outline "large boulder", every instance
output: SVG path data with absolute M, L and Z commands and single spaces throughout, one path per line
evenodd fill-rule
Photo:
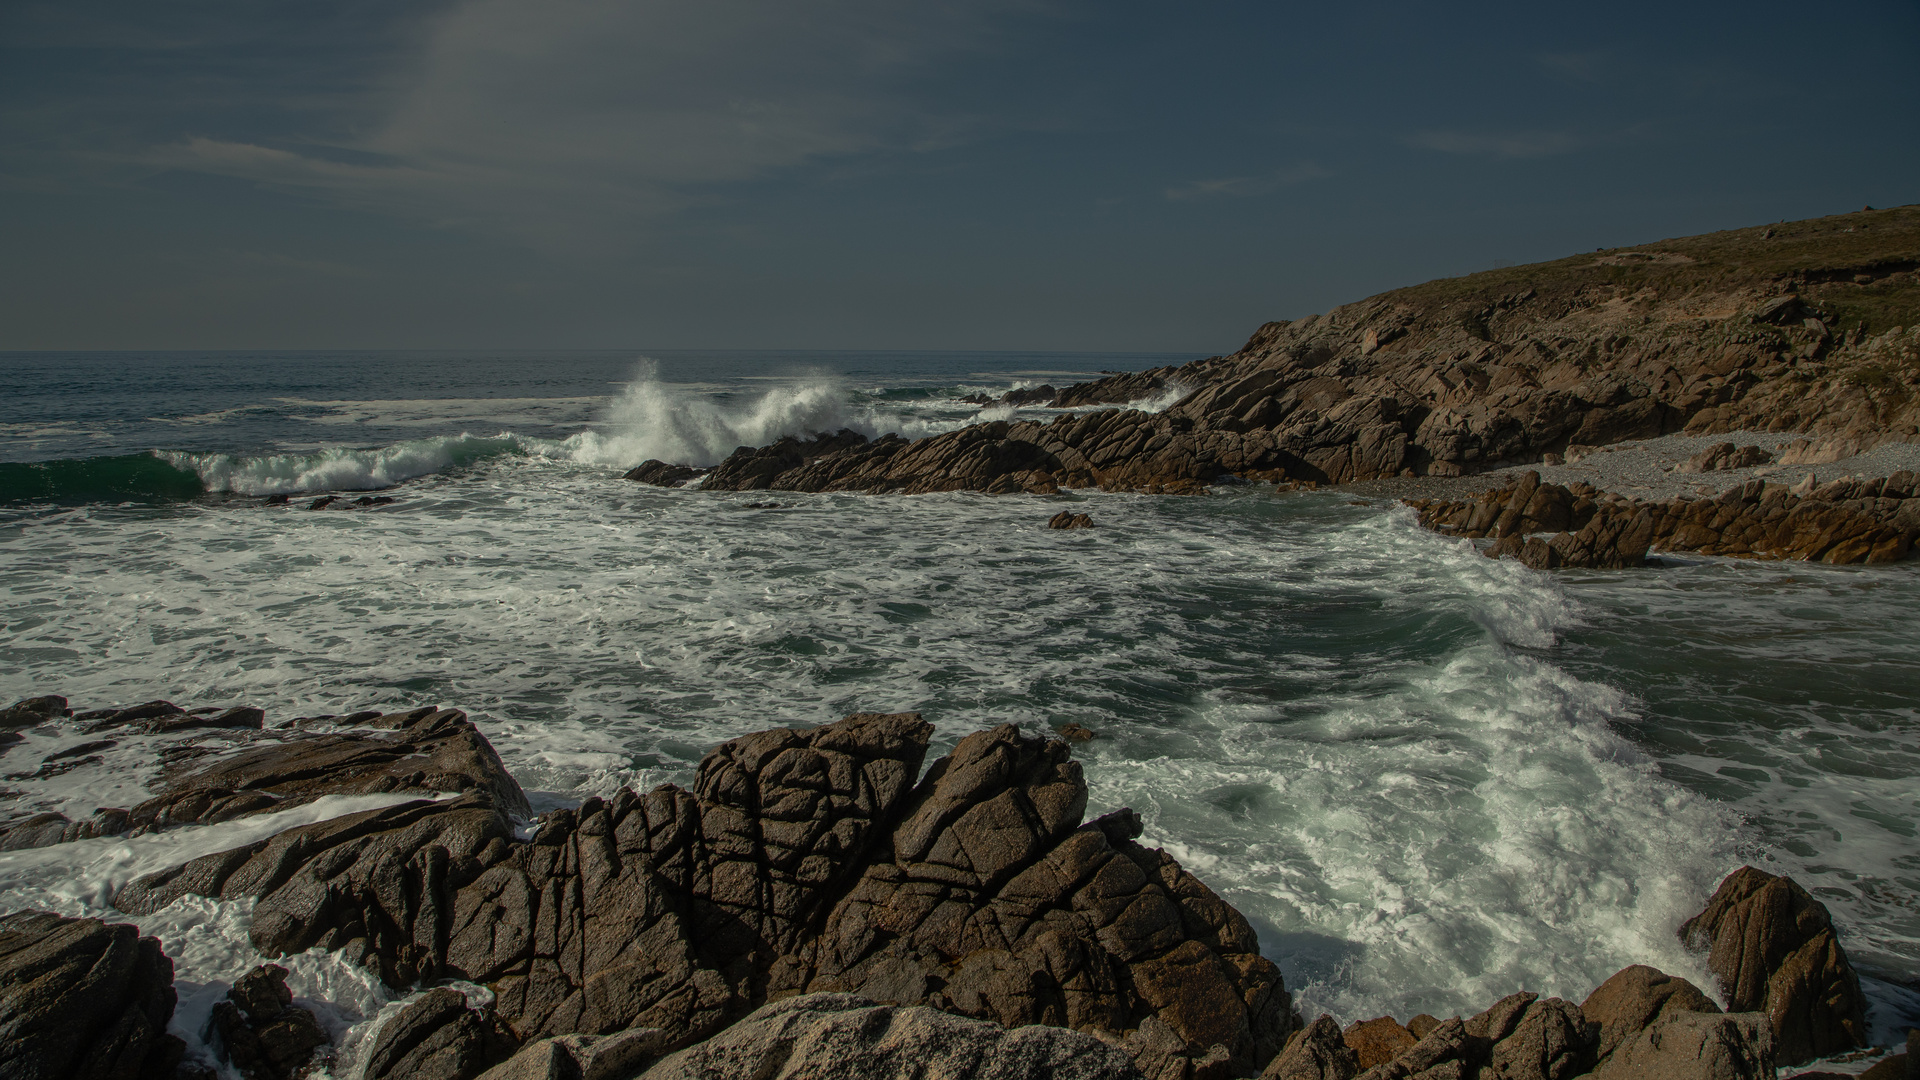
M 1859 980 L 1839 943 L 1828 910 L 1792 880 L 1746 866 L 1725 878 L 1703 911 L 1682 925 L 1680 936 L 1689 946 L 1708 949 L 1708 966 L 1722 982 L 1730 1012 L 1763 1012 L 1774 1026 L 1774 1052 L 1782 1065 L 1797 1064 L 1866 1044 L 1865 1003 Z
M 183 1055 L 184 1044 L 166 1031 L 176 1003 L 171 963 L 155 938 L 141 936 L 134 926 L 34 912 L 19 912 L 0 919 L 0 1076 L 13 1080 L 170 1080 Z
M 360 1075 L 366 1080 L 472 1080 L 512 1055 L 518 1044 L 511 1034 L 488 1010 L 471 1008 L 465 996 L 451 989 L 439 988 L 427 991 L 382 1025 L 364 1056 Z
M 1613 975 L 1592 992 L 1580 1007 L 1585 1018 L 1599 1027 L 1597 1055 L 1602 1062 L 1617 1049 L 1650 1025 L 1666 1016 L 1687 1012 L 1720 1013 L 1720 1008 L 1690 982 L 1644 965 L 1632 965 Z
M 1330 1016 L 1322 1014 L 1318 1019 L 1296 1031 L 1290 1038 L 1280 1054 L 1276 1055 L 1261 1074 L 1261 1080 L 1351 1080 L 1361 1068 L 1358 1056 L 1345 1040 L 1337 1023 Z
M 1594 1080 L 1773 1080 L 1776 1070 L 1771 1025 L 1765 1016 L 1755 1013 L 1722 1014 L 1681 1010 L 1663 1015 L 1618 1047 L 1594 1073 Z
M 636 1075 L 644 1080 L 715 1080 L 752 1077 L 756 1080 L 1141 1080 L 1141 1073 L 1123 1052 L 1091 1035 L 1051 1026 L 1029 1026 L 1013 1029 L 928 1008 L 885 1005 L 847 994 L 818 993 L 789 998 L 764 1006 L 712 1039 L 667 1057 Z

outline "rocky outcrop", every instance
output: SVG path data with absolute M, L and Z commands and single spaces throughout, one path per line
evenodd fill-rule
M 1094 522 L 1090 515 L 1083 513 L 1076 514 L 1070 511 L 1063 510 L 1048 520 L 1048 528 L 1055 530 L 1090 528 L 1094 527 Z
M 1796 493 L 1785 485 L 1753 480 L 1711 498 L 1636 501 L 1580 483 L 1564 486 L 1544 482 L 1531 470 L 1502 487 L 1467 500 L 1410 500 L 1424 525 L 1448 535 L 1497 538 L 1484 554 L 1513 557 L 1536 569 L 1568 567 L 1615 569 L 1644 565 L 1649 550 L 1846 564 L 1895 562 L 1908 557 L 1920 532 L 1920 478 L 1905 470 L 1879 480 L 1840 479 Z
M 1696 947 L 1706 946 L 1709 966 L 1722 983 L 1730 1009 L 1735 1012 L 1763 1012 L 1772 1023 L 1777 1056 L 1782 1064 L 1797 1064 L 1865 1044 L 1864 1000 L 1857 976 L 1839 944 L 1827 908 L 1790 879 L 1745 866 L 1723 881 L 1705 909 L 1681 927 L 1681 939 Z
M 316 1052 L 329 1045 L 328 1037 L 310 1010 L 292 1005 L 292 996 L 286 985 L 287 969 L 270 963 L 254 969 L 233 984 L 226 1000 L 213 1006 L 211 1024 L 222 1059 L 239 1071 L 246 1080 L 289 1080 L 306 1075 L 310 1066 L 316 1064 Z
M 130 809 L 104 808 L 79 822 L 51 812 L 35 815 L 0 828 L 0 850 L 13 850 L 108 835 L 139 834 L 171 826 L 212 823 L 290 808 L 324 795 L 395 793 L 476 793 L 508 815 L 528 813 L 525 797 L 494 751 L 462 711 L 429 707 L 389 715 L 368 711 L 328 720 L 350 727 L 347 731 L 266 738 L 239 753 L 193 771 L 185 767 L 209 748 L 189 747 L 162 758 L 175 763 L 175 773 L 162 782 L 160 793 Z M 216 730 L 258 731 L 263 725 L 264 711 L 247 707 L 189 712 L 164 701 L 135 707 L 76 715 L 92 732 L 130 728 L 144 735 Z M 115 745 L 109 742 L 61 751 L 68 756 L 83 748 Z
M 438 988 L 426 992 L 381 1026 L 363 1060 L 360 1075 L 367 1080 L 469 1080 L 512 1056 L 519 1042 L 489 1008 L 473 1009 L 464 995 L 452 989 Z
M 1268 322 L 1235 354 L 1067 387 L 1048 403 L 1058 409 L 1134 404 L 1184 389 L 1182 399 L 1158 414 L 1124 407 L 1037 420 L 1000 420 L 910 442 L 894 434 L 872 441 L 848 431 L 737 451 L 705 481 L 709 490 L 1049 492 L 1062 486 L 1191 493 L 1224 476 L 1333 483 L 1400 475 L 1453 476 L 1545 460 L 1546 455 L 1668 433 L 1715 434 L 1749 429 L 1807 434 L 1807 447 L 1787 461 L 1835 460 L 1885 441 L 1920 440 L 1920 206 L 1707 235 L 1495 271 L 1398 290 L 1292 322 Z M 1025 393 L 996 404 L 1030 403 Z
M 623 479 L 660 487 L 680 487 L 707 474 L 712 470 L 681 465 L 674 465 L 655 459 L 651 459 L 623 474 Z
M 1584 1017 L 1599 1027 L 1596 1055 L 1603 1061 L 1653 1023 L 1669 1016 L 1684 1013 L 1720 1013 L 1720 1008 L 1690 982 L 1644 965 L 1633 965 L 1621 970 L 1595 989 L 1581 1005 Z
M 1713 445 L 1693 456 L 1675 470 L 1682 473 L 1700 473 L 1748 468 L 1772 462 L 1772 454 L 1754 445 L 1737 447 L 1731 442 L 1722 442 Z
M 676 1047 L 707 1037 L 761 1003 L 800 992 L 846 991 L 889 1004 L 924 1005 L 1013 1027 L 1038 1023 L 1106 1033 L 1156 1079 L 1256 1072 L 1281 1046 L 1292 1022 L 1288 995 L 1245 920 L 1164 853 L 1138 846 L 1139 820 L 1128 811 L 1083 824 L 1087 788 L 1064 742 L 1025 736 L 1009 725 L 971 735 L 915 783 L 932 728 L 915 715 L 857 714 L 821 729 L 765 731 L 724 744 L 703 760 L 692 792 L 669 786 L 546 814 L 529 841 L 517 841 L 497 794 L 481 786 L 454 800 L 412 802 L 301 827 L 131 883 L 114 901 L 125 911 L 151 911 L 185 894 L 255 899 L 251 940 L 268 957 L 325 947 L 375 969 L 391 987 L 456 978 L 492 987 L 495 1016 L 515 1041 L 651 1027 Z M 345 778 L 361 781 L 363 757 L 340 755 Z
M 184 1043 L 165 1032 L 176 1005 L 172 964 L 155 938 L 141 936 L 134 926 L 27 912 L 0 917 L 0 1076 L 22 1080 L 170 1080 L 184 1053 Z
M 632 1075 L 638 1080 L 710 1080 L 721 1077 L 751 1077 L 763 1080 L 1141 1080 L 1141 1074 L 1127 1055 L 1092 1035 L 1050 1026 L 1029 1026 L 1013 1029 L 921 1006 L 882 1005 L 853 995 L 822 993 L 788 998 L 760 1008 L 712 1039 L 669 1056 Z M 492 1080 L 519 1080 L 504 1071 Z
M 1617 1049 L 1594 1073 L 1595 1080 L 1770 1080 L 1776 1073 L 1772 1026 L 1758 1013 L 1724 1014 L 1682 1011 L 1656 1020 Z

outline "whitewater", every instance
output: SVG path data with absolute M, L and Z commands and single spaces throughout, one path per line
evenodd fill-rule
M 627 787 L 684 781 L 713 744 L 768 725 L 824 723 L 852 711 L 919 711 L 936 726 L 935 754 L 985 725 L 1084 726 L 1090 814 L 1131 805 L 1162 845 L 1249 917 L 1304 1013 L 1354 1019 L 1468 1012 L 1521 987 L 1577 1000 L 1625 963 L 1648 963 L 1712 986 L 1674 930 L 1742 862 L 1793 876 L 1827 904 L 1866 983 L 1879 1040 L 1920 1021 L 1920 724 L 1916 565 L 1847 568 L 1689 558 L 1640 572 L 1539 574 L 1425 532 L 1390 502 L 1229 484 L 1206 496 L 883 497 L 657 490 L 619 478 L 645 458 L 709 465 L 739 446 L 840 427 L 915 437 L 1010 413 L 965 398 L 1191 359 L 1180 355 L 795 354 L 317 354 L 0 357 L 19 390 L 0 418 L 0 697 L 59 692 L 81 709 L 162 698 L 188 705 L 258 704 L 272 723 L 304 715 L 440 704 L 469 711 L 541 811 Z M 195 898 L 131 921 L 106 904 L 114 888 L 142 872 L 284 827 L 286 816 L 0 854 L 0 904 L 136 922 L 165 941 L 182 987 L 176 1031 L 198 1048 L 207 1008 L 257 960 L 245 943 L 249 906 Z M 58 723 L 31 731 L 3 757 L 8 817 L 138 803 L 154 778 L 151 754 L 129 739 L 73 770 L 40 776 L 38 763 L 88 738 Z M 330 955 L 294 958 L 291 985 L 351 1048 L 394 997 Z M 378 490 L 396 502 L 366 510 L 305 510 L 306 496 Z M 1093 515 L 1094 530 L 1050 532 L 1043 523 L 1063 507 Z M 365 807 L 338 799 L 300 808 L 306 819 Z

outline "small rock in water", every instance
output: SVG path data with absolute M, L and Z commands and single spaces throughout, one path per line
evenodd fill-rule
M 660 487 L 680 487 L 692 480 L 706 475 L 712 469 L 670 464 L 656 459 L 650 459 L 623 474 L 623 479 Z
M 249 1080 L 289 1080 L 305 1073 L 305 1067 L 315 1063 L 316 1051 L 329 1045 L 329 1039 L 310 1010 L 293 1006 L 291 993 L 286 986 L 287 968 L 268 963 L 255 968 L 235 983 L 225 1000 L 213 1006 L 210 1029 L 218 1033 L 223 1058 Z
M 338 497 L 329 495 L 320 497 L 313 500 L 307 507 L 310 510 L 320 510 L 326 508 L 338 500 Z
M 1094 523 L 1090 515 L 1083 513 L 1077 514 L 1063 510 L 1048 521 L 1048 529 L 1073 529 L 1094 527 Z
M 1072 723 L 1058 725 L 1055 730 L 1061 737 L 1071 742 L 1085 742 L 1096 738 L 1095 732 L 1091 729 L 1081 725 Z

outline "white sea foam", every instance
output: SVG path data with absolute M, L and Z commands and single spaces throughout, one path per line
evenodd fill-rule
M 1251 918 L 1305 1005 L 1349 1019 L 1480 1007 L 1517 987 L 1577 997 L 1623 963 L 1650 962 L 1698 978 L 1671 931 L 1758 844 L 1752 826 L 1672 780 L 1622 737 L 1644 713 L 1642 668 L 1662 659 L 1639 639 L 1666 632 L 1699 597 L 1658 605 L 1629 590 L 1673 591 L 1674 577 L 1542 576 L 1419 530 L 1401 512 L 1350 506 L 1339 495 L 1280 498 L 1252 489 L 1200 499 L 1088 495 L 1063 500 L 703 494 L 610 483 L 606 470 L 553 444 L 413 481 L 402 512 L 362 516 L 192 507 L 154 516 L 83 507 L 0 534 L 0 671 L 19 692 L 65 692 L 80 708 L 163 696 L 187 704 L 259 703 L 282 716 L 440 702 L 470 709 L 539 807 L 686 778 L 708 747 L 755 727 L 827 721 L 852 710 L 921 710 L 936 726 L 936 753 L 982 725 L 1084 723 L 1100 736 L 1081 748 L 1097 811 L 1133 804 L 1151 831 Z M 1857 824 L 1818 857 L 1886 884 L 1835 908 L 1849 939 L 1903 957 L 1899 853 L 1863 841 Z M 1576 671 L 1596 625 L 1613 618 L 1606 597 L 1629 596 L 1631 640 Z M 1818 796 L 1834 806 L 1888 794 L 1840 766 Z M 5 759 L 11 773 L 80 738 L 60 731 L 34 735 Z M 91 793 L 120 768 L 113 752 L 61 780 Z M 1063 504 L 1091 512 L 1099 528 L 1060 534 L 1042 525 Z M 1884 576 L 1886 618 L 1898 622 L 1913 586 Z M 52 781 L 26 792 L 33 805 L 84 807 Z M 1752 637 L 1753 664 L 1814 639 Z M 1888 663 L 1903 646 L 1890 638 L 1852 646 Z M 1702 596 L 1740 595 L 1750 585 L 1701 580 Z M 232 937 L 237 912 L 204 923 Z M 1801 580 L 1768 603 L 1799 603 Z M 768 415 L 802 415 L 781 396 Z
M 369 449 L 329 449 L 312 453 L 247 456 L 197 453 L 167 452 L 159 455 L 176 467 L 198 473 L 210 491 L 254 495 L 312 492 L 380 490 L 406 481 L 495 456 L 527 452 L 528 442 L 513 435 L 478 436 L 464 433 L 457 436 L 433 437 Z

